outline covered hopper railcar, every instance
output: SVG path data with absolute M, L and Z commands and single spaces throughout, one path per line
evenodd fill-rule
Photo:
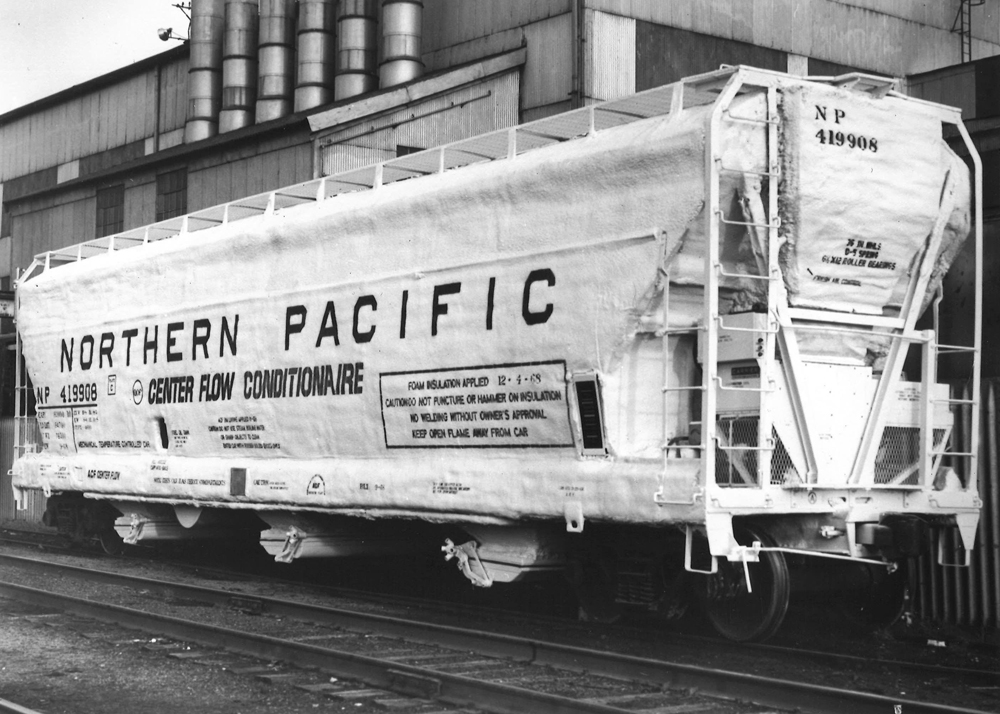
M 570 575 L 590 616 L 611 617 L 627 603 L 677 614 L 696 596 L 720 631 L 735 639 L 764 639 L 780 626 L 793 585 L 854 585 L 866 593 L 897 582 L 892 564 L 921 552 L 930 526 L 955 528 L 971 549 L 978 520 L 975 430 L 961 443 L 957 423 L 978 424 L 978 330 L 971 344 L 946 346 L 965 364 L 973 398 L 956 400 L 937 379 L 938 333 L 916 327 L 970 230 L 970 171 L 941 138 L 943 125 L 962 127 L 957 110 L 907 99 L 886 80 L 860 75 L 815 81 L 740 67 L 254 197 L 40 256 L 17 283 L 17 330 L 34 400 L 40 444 L 32 444 L 25 419 L 13 479 L 15 490 L 42 489 L 49 498 L 48 519 L 66 530 L 109 537 L 116 530 L 127 541 L 220 537 L 249 527 L 278 560 L 439 548 L 480 586 L 560 570 Z

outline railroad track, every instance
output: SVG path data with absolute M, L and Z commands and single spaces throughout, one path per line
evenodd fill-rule
M 307 578 L 293 579 L 269 576 L 243 570 L 161 558 L 157 558 L 156 563 L 191 574 L 195 578 L 250 582 L 297 589 L 307 586 L 309 590 L 334 598 L 370 604 L 376 603 L 391 611 L 403 612 L 416 608 L 423 612 L 445 613 L 479 620 L 497 622 L 501 628 L 505 622 L 531 626 L 542 629 L 558 629 L 564 632 L 569 628 L 580 630 L 583 637 L 593 637 L 592 626 L 582 627 L 576 622 L 551 616 L 526 613 L 516 607 L 481 606 L 459 601 L 443 601 L 370 589 L 319 584 Z M 730 653 L 736 650 L 783 657 L 791 661 L 809 661 L 840 670 L 855 668 L 870 668 L 875 663 L 888 672 L 908 672 L 914 675 L 960 682 L 973 686 L 1000 691 L 1000 674 L 992 670 L 975 669 L 965 665 L 959 667 L 880 657 L 876 659 L 823 650 L 805 649 L 772 644 L 730 642 L 713 635 L 705 636 L 672 630 L 665 633 L 661 625 L 643 628 L 615 625 L 613 631 L 638 641 L 654 641 L 662 646 L 666 637 L 669 647 L 680 651 L 696 649 L 703 652 Z M 41 545 L 30 537 L 36 534 L 15 534 L 0 532 L 0 543 L 42 548 L 46 550 L 61 551 L 74 549 L 61 543 Z M 145 561 L 153 551 L 146 549 L 123 557 Z M 96 558 L 115 558 L 96 549 L 91 555 Z
M 47 584 L 44 589 L 8 582 L 0 583 L 0 595 L 103 622 L 111 622 L 203 647 L 202 657 L 217 657 L 227 652 L 273 659 L 364 683 L 366 697 L 403 695 L 497 712 L 551 711 L 570 712 L 685 712 L 708 711 L 757 712 L 769 707 L 814 712 L 887 712 L 900 705 L 905 712 L 971 712 L 975 710 L 862 693 L 711 668 L 636 657 L 524 638 L 291 602 L 199 586 L 160 581 L 18 557 L 1 556 L 0 572 L 30 574 Z M 192 614 L 181 619 L 149 611 L 150 607 L 183 602 L 187 614 L 200 607 L 269 615 L 270 633 L 260 617 L 254 630 L 225 628 L 198 621 Z M 115 599 L 142 602 L 142 608 L 98 602 L 55 591 L 49 584 L 61 582 L 65 588 L 80 580 L 101 584 Z M 346 685 L 319 678 L 314 690 L 341 697 Z
M 576 622 L 545 615 L 529 614 L 513 608 L 484 607 L 461 602 L 441 601 L 374 590 L 316 584 L 305 580 L 292 580 L 249 574 L 245 572 L 182 562 L 165 561 L 172 567 L 190 572 L 195 575 L 221 579 L 231 578 L 242 579 L 251 578 L 255 581 L 283 587 L 300 587 L 307 584 L 310 589 L 333 597 L 380 604 L 389 609 L 400 611 L 417 608 L 425 612 L 440 612 L 472 618 L 507 621 L 517 621 L 522 624 L 531 624 L 539 628 L 563 629 L 577 626 Z M 839 669 L 871 666 L 874 659 L 830 651 L 806 649 L 763 643 L 733 643 L 713 634 L 708 636 L 675 631 L 668 633 L 670 647 L 681 650 L 697 649 L 724 652 L 740 651 L 787 658 L 792 661 L 805 659 Z M 878 658 L 877 665 L 895 671 L 907 671 L 916 675 L 965 681 L 969 684 L 986 684 L 1000 688 L 1000 673 L 989 670 L 926 663 L 897 659 Z M 640 628 L 614 624 L 615 631 L 640 640 L 662 640 L 665 635 L 662 628 Z
M 1000 697 L 1000 673 L 989 670 L 933 664 L 897 659 L 863 657 L 835 652 L 760 643 L 732 643 L 712 634 L 708 636 L 672 631 L 665 635 L 662 627 L 640 628 L 615 625 L 613 630 L 634 640 L 661 641 L 667 636 L 670 648 L 679 651 L 697 650 L 719 654 L 731 653 L 735 650 L 794 661 L 809 661 L 838 671 L 871 669 L 874 663 L 885 672 L 906 672 L 914 676 L 952 682 L 961 682 L 968 686 L 997 690 Z M 462 602 L 440 601 L 367 589 L 317 584 L 306 579 L 292 580 L 232 569 L 196 564 L 184 561 L 160 560 L 158 562 L 201 578 L 249 580 L 287 588 L 299 588 L 306 584 L 311 590 L 336 598 L 383 605 L 389 610 L 402 612 L 415 608 L 423 612 L 437 612 L 483 621 L 516 622 L 542 629 L 559 629 L 565 631 L 568 626 L 585 631 L 584 636 L 593 636 L 588 628 L 579 627 L 577 623 L 546 615 L 528 614 L 515 608 L 484 607 Z

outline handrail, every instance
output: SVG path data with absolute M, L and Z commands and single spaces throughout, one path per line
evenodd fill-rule
M 101 253 L 112 252 L 134 246 L 118 244 L 117 238 L 134 238 L 139 245 L 157 241 L 297 205 L 320 202 L 360 190 L 373 190 L 396 181 L 441 173 L 488 161 L 512 160 L 521 155 L 562 142 L 581 139 L 595 132 L 682 110 L 685 102 L 677 100 L 677 88 L 690 90 L 710 77 L 728 77 L 736 72 L 738 68 L 728 68 L 624 97 L 584 107 L 512 127 L 501 129 L 366 166 L 237 199 L 145 226 L 38 254 L 49 270 L 52 256 L 74 262 L 93 256 L 83 254 L 89 249 L 98 249 Z M 231 208 L 242 209 L 250 215 L 232 216 Z M 716 97 L 707 95 L 698 103 L 707 104 Z M 192 225 L 192 221 L 204 222 L 209 225 Z
M 307 203 L 319 202 L 361 190 L 373 190 L 396 181 L 443 173 L 483 162 L 514 159 L 519 155 L 566 141 L 581 139 L 603 130 L 658 116 L 667 116 L 681 111 L 687 106 L 716 104 L 718 92 L 736 74 L 742 74 L 746 84 L 759 88 L 773 87 L 779 82 L 825 83 L 838 86 L 864 80 L 859 86 L 860 91 L 872 91 L 873 80 L 879 87 L 892 80 L 854 73 L 833 77 L 792 78 L 783 73 L 742 66 L 726 66 L 718 70 L 686 78 L 671 84 L 468 138 L 388 160 L 245 197 L 191 212 L 185 215 L 122 231 L 109 236 L 39 253 L 35 257 L 47 270 L 56 267 L 51 259 L 75 262 L 107 253 L 144 245 L 184 234 Z M 727 121 L 752 121 L 775 129 L 775 119 L 761 120 L 729 115 Z M 773 177 L 780 175 L 775 163 L 765 175 Z M 245 215 L 232 216 L 232 208 L 240 209 Z M 189 225 L 192 220 L 207 223 L 199 226 Z M 947 108 L 937 107 L 937 113 L 946 112 Z M 122 238 L 130 241 L 125 246 L 119 242 Z

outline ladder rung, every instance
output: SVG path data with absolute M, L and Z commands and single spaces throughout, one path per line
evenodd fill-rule
M 774 451 L 774 446 L 769 446 L 762 447 L 758 446 L 723 446 L 719 444 L 716 444 L 716 448 L 723 451 Z
M 706 388 L 703 386 L 690 386 L 688 387 L 664 387 L 660 390 L 665 393 L 667 392 L 680 391 L 704 391 Z
M 979 403 L 977 399 L 950 399 L 930 399 L 931 403 L 939 404 L 966 405 L 974 405 Z
M 723 113 L 728 120 L 763 125 L 780 125 L 780 119 L 760 119 L 749 117 L 744 117 L 732 114 L 729 110 L 725 110 Z
M 776 218 L 776 223 L 761 223 L 742 221 L 733 221 L 725 218 L 723 211 L 717 209 L 716 213 L 720 221 L 725 224 L 730 225 L 749 226 L 770 229 L 776 229 L 780 228 L 780 218 Z
M 937 347 L 939 349 L 946 349 L 958 351 L 974 352 L 979 349 L 973 346 L 960 345 L 938 344 Z
M 768 334 L 777 334 L 779 330 L 773 329 L 775 330 L 738 327 L 730 325 L 726 325 L 723 320 L 723 317 L 720 316 L 715 318 L 720 328 L 729 331 Z
M 759 171 L 739 169 L 727 167 L 721 165 L 721 160 L 719 160 L 718 171 L 725 173 L 747 175 L 751 175 L 771 178 L 776 179 L 780 178 L 780 171 L 778 172 Z
M 717 377 L 715 378 L 718 383 L 717 388 L 722 391 L 764 393 L 772 393 L 776 391 L 775 389 L 759 388 L 728 387 L 723 385 L 721 381 L 721 377 Z
M 738 273 L 729 273 L 721 269 L 721 264 L 716 264 L 716 269 L 720 276 L 733 278 L 770 281 L 777 281 L 779 278 L 768 276 Z
M 967 457 L 978 458 L 978 455 L 972 452 L 961 452 L 939 451 L 933 451 L 929 452 L 933 456 L 940 456 L 963 457 Z
M 701 325 L 692 327 L 674 328 L 668 328 L 661 330 L 657 330 L 657 333 L 662 335 L 671 334 L 692 334 L 705 331 L 705 327 Z

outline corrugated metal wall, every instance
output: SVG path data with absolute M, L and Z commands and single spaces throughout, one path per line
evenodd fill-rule
M 37 112 L 0 125 L 0 182 L 153 137 L 155 129 L 156 72 L 155 67 L 145 72 Z M 184 126 L 187 101 L 187 58 L 163 66 L 160 71 L 160 133 L 166 133 Z
M 504 2 L 471 3 L 467 0 L 427 0 L 424 4 L 424 34 L 422 40 L 423 59 L 428 73 L 446 69 L 527 46 L 529 50 L 521 81 L 521 120 L 529 121 L 572 109 L 574 40 L 575 32 L 573 6 L 579 0 L 508 0 Z
M 717 69 L 723 64 L 743 64 L 786 72 L 788 61 L 787 53 L 734 40 L 708 36 L 677 28 L 602 12 L 586 11 L 586 46 L 584 76 L 584 93 L 588 101 L 600 101 L 618 98 L 643 90 L 677 81 L 683 78 Z
M 523 39 L 529 49 L 521 80 L 521 121 L 526 122 L 572 109 L 574 46 L 575 29 L 571 12 L 527 25 L 523 29 Z
M 997 418 L 997 406 L 1000 399 L 1000 379 L 983 381 L 979 457 L 979 491 L 983 504 L 980 521 L 970 567 L 946 567 L 938 564 L 938 547 L 942 546 L 945 563 L 959 563 L 965 561 L 958 536 L 952 531 L 932 534 L 930 538 L 930 552 L 918 561 L 915 579 L 915 612 L 923 619 L 961 625 L 996 628 L 1000 625 L 1000 514 L 1000 431 Z M 956 434 L 961 451 L 968 451 L 971 410 L 967 409 L 957 425 Z M 969 398 L 968 388 L 963 386 L 954 389 L 956 397 Z M 955 470 L 962 472 L 960 463 Z
M 36 200 L 15 205 L 11 213 L 13 243 L 12 248 L 12 266 L 26 268 L 34 255 L 42 251 L 93 238 L 95 234 L 96 208 L 94 188 L 76 190 Z
M 588 11 L 586 15 L 587 35 L 589 50 L 586 54 L 584 77 L 585 85 L 584 93 L 587 101 L 602 101 L 620 98 L 636 92 L 636 44 L 636 20 L 606 13 Z
M 252 146 L 241 152 L 228 152 L 224 155 L 212 157 L 210 165 L 188 165 L 188 212 L 193 211 L 239 198 L 290 185 L 314 178 L 312 145 L 307 134 L 304 133 L 288 145 L 278 146 Z
M 322 173 L 328 175 L 397 157 L 397 147 L 428 148 L 490 131 L 515 125 L 518 120 L 518 101 L 519 73 L 509 72 L 501 76 L 387 113 L 326 135 L 319 140 Z
M 483 40 L 491 36 L 496 40 L 509 31 L 519 42 L 508 49 L 518 46 L 521 36 L 521 27 L 554 16 L 571 12 L 573 0 L 506 0 L 502 2 L 470 2 L 466 0 L 425 0 L 422 47 L 424 54 L 434 54 L 443 49 Z M 493 49 L 476 55 L 482 57 L 502 50 Z M 429 71 L 440 69 L 444 66 L 436 63 L 428 66 Z
M 698 33 L 643 21 L 637 21 L 635 33 L 636 68 L 635 87 L 639 91 L 674 82 L 686 77 L 718 69 L 723 64 L 745 64 L 766 69 L 787 71 L 787 53 L 739 41 L 706 36 Z
M 970 63 L 913 77 L 907 78 L 906 88 L 909 95 L 917 98 L 958 107 L 962 109 L 963 120 L 967 121 L 979 116 L 976 105 L 977 93 L 977 85 L 981 81 L 977 74 L 977 66 Z M 996 86 L 996 78 L 990 85 L 991 88 Z
M 152 222 L 155 218 L 156 192 L 156 185 L 155 176 L 148 175 L 139 180 L 129 181 L 125 188 L 124 204 L 124 227 L 140 226 Z
M 0 417 L 0 521 L 10 521 L 15 520 L 33 523 L 40 523 L 45 509 L 45 497 L 41 492 L 33 491 L 26 492 L 27 509 L 20 511 L 16 510 L 9 471 L 13 462 L 14 450 L 15 422 L 13 417 Z M 27 427 L 33 430 L 37 428 L 34 419 L 30 419 Z
M 188 165 L 188 212 L 313 178 L 313 152 L 308 133 L 303 130 L 297 133 L 289 132 L 279 140 L 246 146 L 241 149 L 204 157 Z M 97 186 L 50 194 L 36 199 L 26 199 L 13 205 L 11 216 L 13 243 L 12 265 L 26 268 L 34 256 L 43 251 L 90 240 L 95 237 L 96 207 L 94 197 Z M 125 179 L 124 228 L 128 229 L 155 222 L 157 168 Z
M 895 76 L 920 72 L 961 62 L 960 45 L 951 30 L 960 0 L 927 3 L 908 0 L 759 0 L 750 3 L 745 0 L 629 0 L 586 0 L 589 8 L 675 28 L 784 51 L 850 66 L 864 67 Z M 998 0 L 987 0 L 987 5 L 974 9 L 973 30 L 973 56 L 977 58 L 1000 54 L 1000 39 L 997 35 L 995 22 L 987 19 L 997 17 Z

